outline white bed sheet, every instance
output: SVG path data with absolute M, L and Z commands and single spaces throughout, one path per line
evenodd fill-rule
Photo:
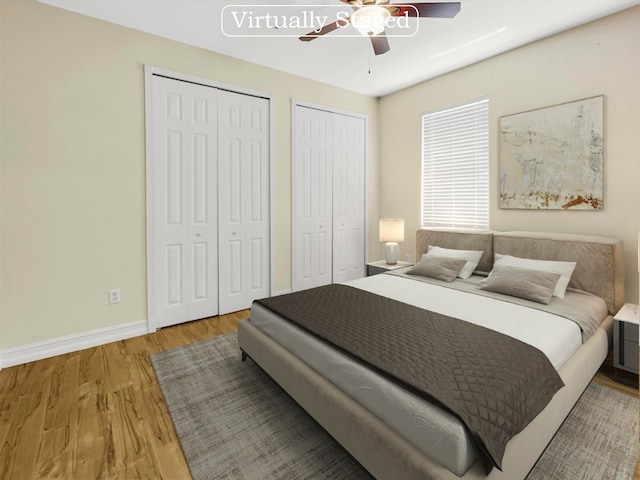
M 471 295 L 465 292 L 428 283 L 412 280 L 394 275 L 377 275 L 351 281 L 345 284 L 392 298 L 416 306 L 493 329 L 529 344 L 543 351 L 558 371 L 583 343 L 579 326 L 574 322 L 558 315 L 481 295 Z M 478 283 L 486 277 L 474 276 L 465 282 Z
M 259 305 L 255 303 L 251 311 L 251 323 L 311 366 L 393 428 L 427 455 L 457 475 L 462 476 L 475 461 L 477 457 L 468 433 L 459 419 L 442 409 L 433 405 L 416 395 L 399 387 L 393 382 L 363 366 Z M 348 282 L 351 286 L 390 297 L 417 306 L 472 322 L 508 334 L 540 349 L 548 356 L 558 370 L 581 344 L 581 331 L 575 323 L 562 317 L 506 302 L 392 275 L 378 275 Z

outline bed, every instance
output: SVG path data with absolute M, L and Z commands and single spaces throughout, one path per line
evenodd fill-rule
M 252 306 L 250 318 L 239 323 L 238 341 L 243 354 L 252 358 L 275 380 L 376 478 L 431 479 L 524 479 L 607 356 L 611 342 L 612 315 L 624 304 L 624 282 L 622 242 L 615 239 L 588 236 L 526 232 L 500 232 L 453 229 L 422 228 L 416 234 L 418 260 L 436 246 L 444 252 L 470 251 L 481 252 L 470 277 L 451 281 L 427 278 L 405 270 L 349 282 L 339 290 L 358 291 L 357 295 L 389 296 L 413 309 L 430 309 L 440 321 L 440 315 L 472 323 L 464 330 L 495 328 L 508 336 L 514 336 L 543 352 L 562 383 L 523 427 L 508 440 L 494 465 L 488 465 L 483 442 L 478 443 L 477 432 L 468 428 L 466 418 L 437 399 L 426 397 L 404 381 L 399 385 L 376 367 L 353 360 L 353 355 L 308 333 L 306 325 L 293 324 L 274 311 L 273 304 L 257 302 Z M 499 285 L 500 273 L 524 273 L 506 260 L 514 259 L 574 263 L 563 300 L 558 298 L 555 289 L 549 303 L 527 299 L 479 289 L 483 284 Z M 555 310 L 559 305 L 561 309 L 577 309 L 592 319 L 593 326 L 580 326 Z M 523 320 L 515 329 L 513 320 L 496 327 L 483 323 L 515 316 Z M 465 265 L 457 261 L 442 260 L 445 267 Z M 325 319 L 335 316 L 320 309 L 315 315 Z M 530 339 L 520 326 L 530 324 Z M 544 274 L 549 282 L 560 277 Z M 552 324 L 554 334 L 547 334 Z M 277 301 L 286 302 L 286 295 Z

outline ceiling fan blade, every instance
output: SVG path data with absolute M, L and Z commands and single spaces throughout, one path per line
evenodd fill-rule
M 370 36 L 371 41 L 372 45 L 375 55 L 379 55 L 388 52 L 390 48 L 388 40 L 384 31 L 379 34 Z
M 312 31 L 305 35 L 298 38 L 302 41 L 310 41 L 320 36 L 324 35 L 333 31 L 340 27 L 347 26 L 349 18 L 346 19 L 341 19 L 334 22 L 330 24 L 324 25 L 321 29 Z
M 392 15 L 395 16 L 403 16 L 407 15 L 410 17 L 424 17 L 447 18 L 454 18 L 460 10 L 460 2 L 432 3 L 412 3 L 399 4 L 397 5 L 392 4 L 391 6 L 397 7 L 398 11 Z

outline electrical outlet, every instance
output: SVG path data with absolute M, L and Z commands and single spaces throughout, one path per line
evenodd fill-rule
M 111 289 L 113 290 L 109 290 L 109 303 L 112 304 L 119 303 L 120 301 L 120 289 Z

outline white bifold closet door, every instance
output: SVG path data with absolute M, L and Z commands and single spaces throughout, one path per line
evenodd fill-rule
M 332 115 L 327 112 L 304 107 L 295 106 L 294 154 L 292 159 L 293 271 L 293 290 L 297 291 L 332 283 L 332 182 L 333 166 L 331 149 L 333 137 Z
M 333 195 L 333 234 L 332 251 L 333 283 L 339 283 L 365 276 L 365 246 L 366 242 L 365 219 L 365 119 L 338 114 L 333 114 Z
M 269 100 L 154 75 L 152 79 L 152 117 L 149 122 L 152 150 L 150 184 L 151 204 L 148 208 L 151 218 L 150 259 L 153 263 L 149 280 L 150 297 L 157 328 L 248 308 L 254 298 L 269 296 Z
M 248 308 L 255 299 L 269 296 L 269 143 L 269 100 L 221 90 L 218 99 L 218 165 L 219 183 L 218 187 L 219 209 L 219 282 L 220 310 L 222 314 Z
M 294 152 L 292 163 L 293 290 L 296 291 L 328 284 L 342 282 L 364 276 L 365 252 L 365 119 L 326 111 L 299 105 L 295 105 Z
M 152 285 L 157 328 L 218 314 L 218 232 L 217 203 L 217 90 L 185 82 L 153 76 L 153 115 L 152 122 L 153 148 L 152 183 L 153 273 Z

